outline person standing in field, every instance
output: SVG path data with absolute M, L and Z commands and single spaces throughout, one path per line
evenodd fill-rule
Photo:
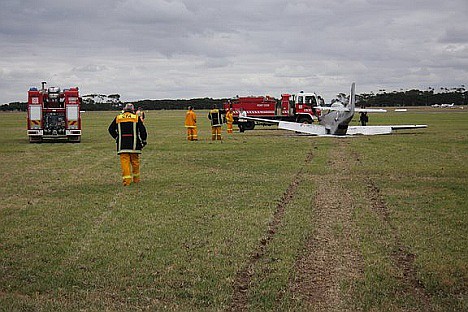
M 217 109 L 216 105 L 213 105 L 212 110 L 209 111 L 208 118 L 209 118 L 211 122 L 212 134 L 212 140 L 222 140 L 221 133 L 221 129 L 223 121 L 222 118 L 222 112 L 218 109 Z
M 143 123 L 145 119 L 145 113 L 142 108 L 143 107 L 138 107 L 138 110 L 136 111 L 136 115 L 139 116 L 142 121 Z
M 228 134 L 232 134 L 233 132 L 233 125 L 234 119 L 232 110 L 229 107 L 226 113 L 227 132 Z
M 245 125 L 247 121 L 247 120 L 242 117 L 247 117 L 247 113 L 245 112 L 243 108 L 240 108 L 238 119 L 238 124 L 239 130 L 241 133 L 245 131 Z
M 190 141 L 197 141 L 198 139 L 197 129 L 196 120 L 196 115 L 194 111 L 192 106 L 188 106 L 188 110 L 185 117 L 185 126 L 187 129 L 187 139 Z
M 369 119 L 367 113 L 368 112 L 362 112 L 360 113 L 360 117 L 359 119 L 362 126 L 366 126 L 367 123 Z
M 134 105 L 128 102 L 124 108 L 123 112 L 116 116 L 108 128 L 109 133 L 116 141 L 117 149 L 117 153 L 120 157 L 120 161 L 122 172 L 123 185 L 126 186 L 130 185 L 132 181 L 136 183 L 140 182 L 140 155 L 144 146 L 147 144 L 147 132 L 145 127 L 141 118 L 134 113 Z

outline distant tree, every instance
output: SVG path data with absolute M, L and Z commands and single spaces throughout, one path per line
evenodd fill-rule
M 4 105 L 0 106 L 0 110 L 5 111 L 26 111 L 27 109 L 27 103 L 25 102 L 12 102 L 8 104 L 2 104 Z
M 405 105 L 406 106 L 419 106 L 448 103 L 453 103 L 456 105 L 468 105 L 468 91 L 463 84 L 458 87 L 449 88 L 445 87 L 441 87 L 438 93 L 434 87 L 429 87 L 423 91 L 417 89 L 393 91 L 387 91 L 384 89 L 379 89 L 377 93 L 372 92 L 356 95 L 360 106 L 371 106 L 376 107 Z M 226 99 L 216 99 L 205 97 L 206 98 L 184 99 L 172 99 L 152 100 L 148 99 L 144 100 L 134 101 L 135 106 L 139 106 L 146 110 L 185 110 L 189 105 L 197 109 L 208 109 L 215 105 L 221 108 Z M 96 103 L 92 98 L 102 96 L 98 94 L 83 95 L 82 105 L 82 109 L 91 111 L 102 110 L 114 110 L 121 109 L 123 103 L 120 100 L 120 94 L 112 94 L 108 96 L 101 95 L 117 101 L 102 103 Z M 0 106 L 0 110 L 5 111 L 12 111 L 16 110 L 27 111 L 27 103 L 21 102 L 13 102 L 8 104 L 4 104 Z M 339 93 L 333 101 L 339 100 L 347 103 L 347 96 L 343 93 Z
M 435 104 L 452 103 L 456 105 L 466 105 L 468 102 L 468 93 L 463 86 L 456 88 L 451 88 L 441 87 L 440 92 L 436 93 L 434 88 L 430 87 L 423 91 L 417 89 L 413 89 L 405 91 L 402 89 L 389 93 L 382 89 L 378 92 L 385 92 L 375 94 L 372 92 L 368 94 L 361 94 L 360 105 L 371 106 L 398 106 L 402 105 L 409 106 L 426 106 Z

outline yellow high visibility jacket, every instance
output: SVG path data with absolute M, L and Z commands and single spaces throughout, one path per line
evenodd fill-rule
M 194 111 L 192 110 L 188 110 L 190 111 L 187 111 L 185 119 L 185 127 L 189 128 L 193 128 L 196 127 L 196 115 Z

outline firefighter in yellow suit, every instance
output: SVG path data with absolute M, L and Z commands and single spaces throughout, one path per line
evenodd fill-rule
M 211 121 L 212 135 L 212 140 L 222 140 L 221 133 L 221 129 L 223 121 L 222 118 L 222 111 L 216 108 L 216 105 L 213 105 L 213 109 L 209 111 L 208 117 Z
M 138 107 L 137 112 L 136 110 L 136 115 L 140 117 L 141 121 L 144 122 L 145 120 L 145 113 L 143 109 L 141 108 L 143 107 Z
M 233 113 L 231 109 L 228 109 L 226 112 L 226 117 L 227 129 L 227 133 L 233 133 L 233 124 L 234 120 Z
M 125 107 L 122 113 L 116 116 L 109 127 L 108 130 L 111 136 L 116 140 L 117 148 L 117 152 L 120 157 L 120 161 L 122 170 L 123 185 L 126 186 L 130 185 L 132 181 L 136 183 L 140 182 L 140 155 L 143 148 L 146 144 L 147 136 L 147 131 L 140 117 L 135 114 L 133 104 L 129 103 Z
M 198 139 L 197 129 L 196 120 L 196 115 L 194 111 L 192 106 L 188 106 L 188 110 L 185 117 L 185 126 L 187 129 L 187 139 L 190 141 L 197 141 Z

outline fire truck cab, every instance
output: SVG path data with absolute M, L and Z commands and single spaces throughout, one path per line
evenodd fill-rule
M 28 112 L 27 125 L 28 127 L 27 134 L 31 143 L 39 143 L 46 139 L 64 139 L 70 142 L 81 142 L 81 124 L 79 91 L 77 87 L 61 90 L 57 87 L 53 87 L 45 88 L 45 82 L 43 82 L 41 91 L 35 87 L 31 87 L 28 92 Z
M 324 101 L 321 97 L 314 93 L 306 93 L 302 91 L 296 94 L 282 94 L 280 101 L 274 98 L 269 96 L 251 97 L 238 97 L 231 99 L 224 103 L 224 110 L 229 109 L 233 111 L 234 119 L 234 123 L 238 123 L 238 119 L 240 108 L 245 109 L 247 116 L 265 119 L 271 119 L 297 122 L 304 123 L 312 123 L 320 117 L 320 110 L 315 107 L 324 105 Z M 256 123 L 252 121 L 247 121 L 245 127 L 246 131 L 254 129 Z

